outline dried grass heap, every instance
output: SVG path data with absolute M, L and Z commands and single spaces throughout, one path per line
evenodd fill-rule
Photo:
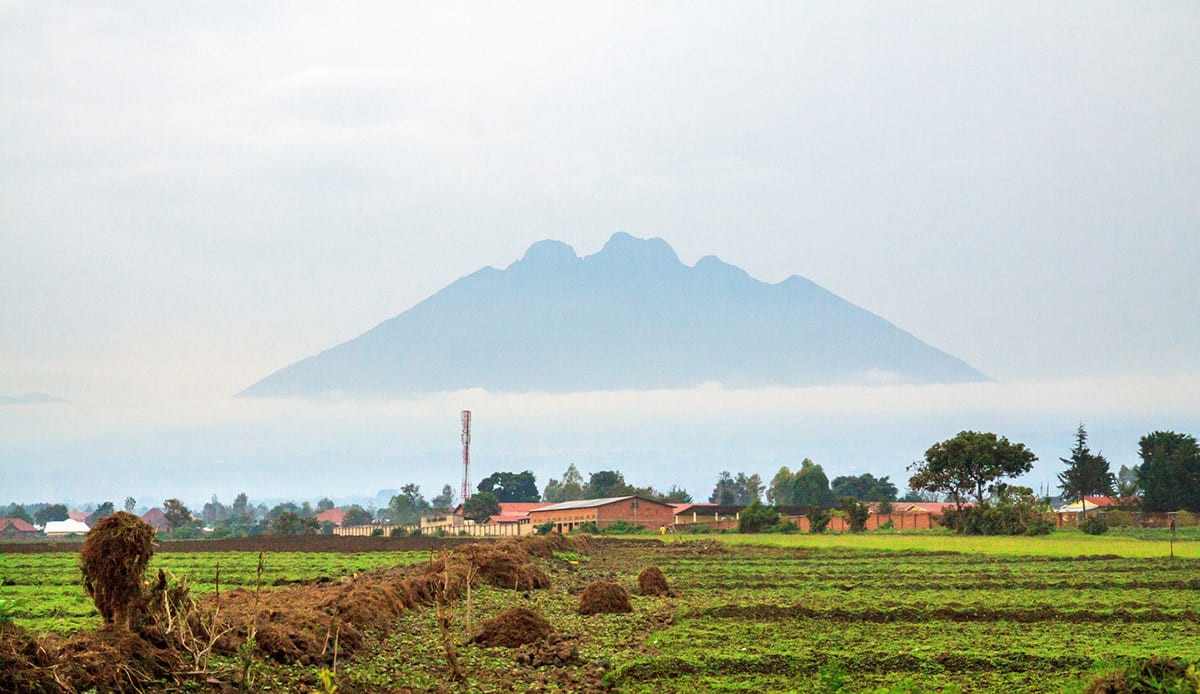
M 587 585 L 581 593 L 580 600 L 579 615 L 626 613 L 632 612 L 632 608 L 629 591 L 614 582 L 605 580 L 597 580 Z
M 542 641 L 555 634 L 555 630 L 543 615 L 527 607 L 514 607 L 503 611 L 493 618 L 481 623 L 480 633 L 473 638 L 471 642 L 491 647 L 497 646 L 513 648 Z
M 92 598 L 105 623 L 119 625 L 129 629 L 144 606 L 142 584 L 143 576 L 153 553 L 155 534 L 153 527 L 135 515 L 121 511 L 101 519 L 88 534 L 83 546 L 80 557 L 85 590 Z
M 673 594 L 666 580 L 665 576 L 659 567 L 653 565 L 645 568 L 638 574 L 638 594 L 645 596 L 672 596 Z

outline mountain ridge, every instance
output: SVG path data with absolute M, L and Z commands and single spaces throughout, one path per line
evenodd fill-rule
M 539 241 L 503 270 L 486 265 L 359 336 L 276 371 L 236 395 L 240 397 L 311 397 L 331 394 L 385 396 L 479 388 L 510 392 L 557 392 L 681 388 L 716 381 L 730 387 L 825 385 L 856 382 L 947 383 L 991 380 L 962 361 L 928 345 L 884 319 L 841 298 L 798 274 L 771 285 L 710 254 L 687 267 L 663 238 L 640 239 L 619 231 L 595 254 L 579 257 L 571 246 L 558 240 Z

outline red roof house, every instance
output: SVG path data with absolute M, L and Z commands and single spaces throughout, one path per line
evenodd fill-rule
M 315 516 L 315 520 L 319 523 L 329 522 L 336 526 L 340 526 L 344 523 L 345 512 L 336 508 L 331 508 L 320 513 Z
M 37 537 L 38 531 L 34 526 L 23 520 L 18 518 L 0 518 L 0 538 L 30 538 Z
M 162 530 L 168 527 L 165 515 L 160 508 L 152 508 L 141 516 L 142 520 L 148 523 L 156 530 Z

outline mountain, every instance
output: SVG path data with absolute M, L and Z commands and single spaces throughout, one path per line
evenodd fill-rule
M 511 392 L 670 389 L 717 381 L 728 387 L 896 382 L 911 383 L 987 381 L 988 377 L 877 316 L 842 299 L 803 277 L 793 276 L 777 284 L 767 284 L 710 255 L 690 267 L 683 264 L 666 241 L 616 233 L 598 253 L 580 259 L 569 245 L 551 239 L 533 244 L 523 258 L 502 271 L 488 266 L 460 279 L 415 306 L 358 337 L 279 370 L 237 394 L 241 397 L 308 397 L 328 394 L 384 396 L 474 388 Z

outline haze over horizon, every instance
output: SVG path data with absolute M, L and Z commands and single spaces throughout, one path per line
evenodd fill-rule
M 417 480 L 430 495 L 456 479 L 457 410 L 477 411 L 480 470 L 534 468 L 541 486 L 573 461 L 586 470 L 621 468 L 635 484 L 681 485 L 706 498 L 720 469 L 761 473 L 811 457 L 832 476 L 870 470 L 904 482 L 903 465 L 962 428 L 989 429 L 1029 444 L 1041 458 L 1029 483 L 1052 482 L 1079 420 L 1115 465 L 1136 463 L 1136 437 L 1160 427 L 1200 433 L 1200 178 L 1200 43 L 1200 6 L 1189 2 L 883 6 L 867 3 L 605 4 L 289 6 L 67 5 L 17 2 L 0 11 L 0 297 L 0 397 L 45 393 L 68 403 L 0 404 L 0 501 L 123 499 L 125 494 L 319 496 L 326 484 L 365 494 Z M 617 231 L 667 240 L 687 266 L 710 253 L 770 284 L 800 274 L 998 380 L 958 386 L 728 389 L 711 385 L 678 391 L 511 395 L 468 391 L 375 402 L 236 402 L 229 396 L 277 369 L 353 337 L 483 266 L 506 267 L 538 240 L 558 239 L 589 255 Z M 329 480 L 330 464 L 358 472 Z

